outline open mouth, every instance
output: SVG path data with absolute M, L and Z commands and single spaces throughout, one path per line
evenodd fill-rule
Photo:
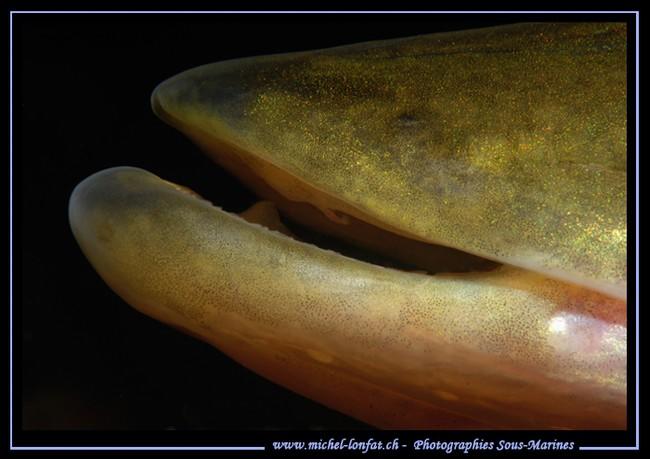
M 274 188 L 249 165 L 254 159 L 251 154 L 208 134 L 196 132 L 163 108 L 156 91 L 152 97 L 153 110 L 160 118 L 190 135 L 216 163 L 240 179 L 244 187 L 254 191 L 263 201 L 240 214 L 242 218 L 280 232 L 295 239 L 310 243 L 322 248 L 332 250 L 353 258 L 387 267 L 430 274 L 452 272 L 486 271 L 500 266 L 498 262 L 445 246 L 417 240 L 379 227 L 343 212 L 332 209 L 338 201 L 321 193 L 320 202 L 330 202 L 330 206 L 316 207 L 309 202 L 292 200 Z M 274 181 L 289 181 L 296 179 L 279 170 Z M 191 189 L 182 187 L 190 194 L 195 194 Z M 318 190 L 312 190 L 310 194 L 317 194 Z M 304 189 L 308 184 L 300 184 Z
M 151 99 L 157 115 L 187 135 L 200 148 L 265 201 L 236 216 L 223 211 L 190 190 L 133 167 L 109 169 L 89 177 L 75 189 L 70 202 L 70 223 L 83 251 L 104 280 L 129 303 L 146 314 L 207 341 L 257 373 L 306 396 L 381 428 L 625 428 L 626 387 L 625 240 L 624 101 L 618 90 L 625 81 L 625 66 L 620 67 L 621 30 L 611 25 L 536 24 L 439 35 L 304 53 L 236 60 L 192 69 L 159 85 Z M 611 51 L 607 58 L 589 59 L 589 52 Z M 540 35 L 561 37 L 560 41 L 535 42 Z M 590 157 L 574 152 L 588 141 Z M 567 78 L 566 61 L 574 64 Z M 515 75 L 534 75 L 531 82 Z M 600 166 L 595 176 L 589 162 Z

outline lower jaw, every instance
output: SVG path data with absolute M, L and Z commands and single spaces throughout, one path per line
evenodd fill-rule
M 538 429 L 625 429 L 625 391 L 619 383 L 600 389 L 569 378 L 557 378 L 529 365 L 514 366 L 476 348 L 471 353 L 462 347 L 432 345 L 428 329 L 413 327 L 401 330 L 402 336 L 390 337 L 398 340 L 405 337 L 416 343 L 420 337 L 427 350 L 391 345 L 384 356 L 379 352 L 369 354 L 367 349 L 348 347 L 343 334 L 321 348 L 322 341 L 289 323 L 272 326 L 266 323 L 243 320 L 240 315 L 222 311 L 206 324 L 128 294 L 120 285 L 121 280 L 106 281 L 131 304 L 146 314 L 185 331 L 210 343 L 248 368 L 296 392 L 378 427 L 402 429 L 477 429 L 481 428 Z M 332 233 L 342 226 L 361 225 L 360 235 L 364 235 L 363 222 L 348 216 L 348 225 L 332 222 L 317 209 L 280 197 L 274 196 L 284 210 L 302 217 L 308 225 L 318 226 L 318 222 L 333 225 Z M 273 190 L 262 185 L 252 186 L 261 196 L 273 198 Z M 476 272 L 470 260 L 459 271 Z M 448 266 L 432 266 L 432 272 L 449 272 Z M 308 306 L 326 311 L 329 305 L 316 303 Z M 246 309 L 261 305 L 245 304 Z M 421 244 L 407 239 L 406 244 Z M 610 394 L 601 397 L 598 390 Z M 214 297 L 217 306 L 222 299 Z M 380 327 L 381 318 L 374 323 Z M 607 378 L 605 366 L 602 377 Z
M 270 351 L 257 343 L 235 339 L 219 340 L 216 333 L 202 338 L 228 354 L 243 365 L 292 390 L 373 425 L 383 428 L 413 429 L 624 429 L 626 424 L 625 403 L 620 401 L 595 402 L 588 397 L 582 398 L 568 386 L 552 390 L 547 393 L 537 392 L 528 397 L 521 394 L 513 395 L 519 404 L 531 406 L 562 405 L 555 414 L 538 412 L 528 417 L 515 413 L 519 408 L 514 406 L 511 414 L 502 412 L 486 415 L 492 408 L 487 404 L 482 407 L 465 407 L 460 415 L 456 409 L 446 409 L 435 403 L 429 403 L 426 396 L 412 397 L 404 392 L 370 382 L 351 372 L 332 370 L 331 366 L 315 360 L 295 359 L 295 351 L 289 348 L 279 351 L 283 346 L 277 341 Z M 303 240 L 375 263 L 407 270 L 425 271 L 430 274 L 490 271 L 500 267 L 498 263 L 460 251 L 419 241 L 368 223 L 350 213 L 322 208 L 295 199 L 277 190 L 258 175 L 231 146 L 200 134 L 186 132 L 214 161 L 238 178 L 261 198 L 273 202 L 284 216 L 288 217 L 288 226 Z M 619 302 L 621 307 L 605 314 L 608 320 L 625 325 L 625 302 Z M 554 382 L 538 375 L 533 378 L 540 387 Z M 290 362 L 289 367 L 268 364 L 283 354 L 282 361 Z M 462 396 L 455 395 L 451 406 L 463 404 Z M 497 380 L 485 383 L 494 389 L 499 386 Z M 563 391 L 574 394 L 568 397 L 558 395 Z

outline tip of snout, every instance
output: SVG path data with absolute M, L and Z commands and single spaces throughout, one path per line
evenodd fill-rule
M 150 98 L 150 103 L 152 110 L 157 117 L 164 120 L 166 113 L 163 106 L 161 99 L 161 92 L 165 90 L 160 88 L 166 83 L 164 82 L 158 85 L 153 91 Z
M 99 171 L 82 180 L 72 191 L 69 202 L 69 211 L 71 222 L 78 223 L 78 219 L 83 216 L 79 212 L 85 212 L 97 207 L 111 198 L 117 188 L 115 185 L 120 184 L 126 184 L 145 178 L 155 178 L 156 176 L 142 169 L 128 166 L 119 166 Z
M 83 249 L 89 250 L 95 245 L 94 241 L 102 238 L 103 230 L 107 228 L 106 222 L 128 198 L 125 191 L 133 188 L 144 179 L 157 177 L 144 170 L 132 167 L 122 166 L 100 171 L 91 175 L 80 182 L 73 190 L 70 197 L 68 207 L 69 224 L 76 239 Z
M 157 117 L 166 123 L 179 128 L 179 122 L 182 117 L 182 111 L 188 109 L 190 97 L 191 87 L 184 83 L 184 73 L 167 79 L 156 86 L 151 95 L 150 102 L 152 110 Z
M 225 128 L 238 129 L 247 118 L 247 113 L 260 91 L 260 78 L 269 78 L 262 76 L 273 72 L 272 61 L 267 58 L 257 58 L 236 59 L 208 64 L 187 70 L 165 80 L 156 86 L 151 95 L 150 102 L 153 111 L 161 120 L 186 133 L 199 131 L 211 133 L 220 132 Z
M 108 187 L 111 182 L 115 182 L 121 176 L 146 173 L 144 170 L 126 166 L 121 166 L 103 170 L 95 173 L 89 176 L 76 185 L 71 194 L 68 207 L 70 223 L 73 229 L 78 228 L 80 224 L 84 221 L 88 212 L 98 207 L 102 197 L 107 198 L 110 193 Z

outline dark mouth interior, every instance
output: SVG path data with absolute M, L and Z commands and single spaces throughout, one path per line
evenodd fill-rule
M 282 222 L 302 241 L 324 249 L 334 251 L 348 257 L 380 266 L 407 271 L 413 271 L 431 274 L 450 272 L 462 272 L 489 271 L 495 269 L 502 264 L 460 251 L 455 251 L 451 254 L 440 258 L 434 266 L 423 267 L 400 260 L 393 256 L 378 253 L 352 244 L 338 238 L 314 231 L 281 215 Z M 448 248 L 437 246 L 446 252 Z

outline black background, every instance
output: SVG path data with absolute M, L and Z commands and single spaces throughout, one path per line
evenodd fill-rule
M 88 175 L 108 167 L 127 165 L 144 168 L 166 179 L 187 186 L 230 211 L 241 211 L 256 200 L 254 196 L 200 153 L 186 138 L 156 118 L 149 106 L 150 93 L 159 82 L 190 67 L 231 58 L 320 48 L 357 42 L 517 22 L 531 17 L 504 15 L 258 15 L 32 14 L 14 16 L 13 30 L 14 100 L 14 187 L 17 191 L 13 215 L 19 230 L 13 235 L 20 252 L 14 253 L 15 269 L 21 283 L 15 293 L 14 310 L 16 359 L 14 369 L 18 396 L 13 412 L 23 429 L 244 430 L 281 429 L 370 429 L 366 425 L 277 386 L 252 373 L 208 345 L 169 328 L 133 310 L 104 284 L 83 256 L 71 234 L 67 219 L 67 202 L 74 186 Z

